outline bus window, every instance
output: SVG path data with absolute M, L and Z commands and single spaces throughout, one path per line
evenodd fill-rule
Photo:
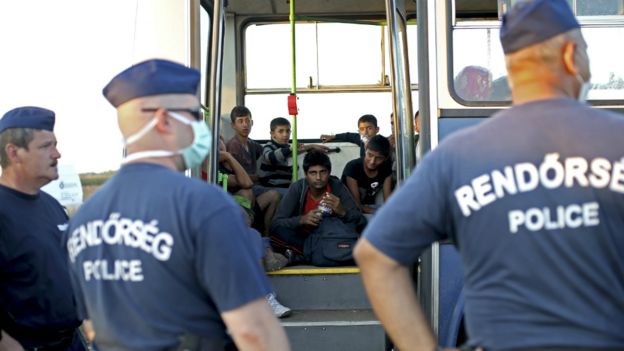
M 378 46 L 381 42 L 381 26 L 373 25 L 359 25 L 336 23 L 319 23 L 318 28 L 318 61 L 319 85 L 352 85 L 381 84 L 382 64 L 381 52 Z
M 613 16 L 624 15 L 624 0 L 567 0 L 576 16 Z M 503 12 L 521 0 L 498 0 L 499 6 L 499 10 Z
M 603 28 L 583 28 L 583 34 L 588 44 L 588 53 L 590 60 L 592 86 L 589 92 L 588 98 L 594 100 L 621 100 L 624 95 L 624 65 L 620 64 L 624 61 L 624 46 L 615 44 L 619 42 L 624 35 L 624 28 L 613 28 L 605 27 Z
M 482 23 L 477 22 L 458 24 L 453 31 L 453 71 L 455 95 L 460 102 L 499 101 L 511 101 L 510 91 L 507 84 L 505 62 L 499 38 L 499 23 L 490 21 Z M 624 66 L 620 64 L 624 59 L 624 46 L 615 45 L 624 34 L 624 27 L 608 26 L 597 24 L 585 24 L 581 18 L 583 36 L 588 44 L 588 51 L 592 76 L 591 81 L 591 89 L 588 96 L 588 100 L 621 100 L 624 93 Z
M 377 118 L 381 135 L 391 135 L 389 116 L 392 110 L 391 92 L 364 93 L 316 94 L 299 94 L 298 106 L 300 110 L 297 121 L 298 125 L 298 139 L 318 139 L 321 134 L 348 132 L 357 132 L 357 119 L 365 114 L 373 114 Z M 272 119 L 279 116 L 287 117 L 286 94 L 273 94 L 269 95 L 246 95 L 246 105 L 253 112 L 254 126 L 250 135 L 251 139 L 263 140 L 269 138 L 269 124 Z
M 291 51 L 290 24 L 253 24 L 245 28 L 245 76 L 246 89 L 259 89 L 290 88 L 292 80 L 291 73 Z M 303 23 L 297 25 L 297 61 L 298 65 L 297 74 L 297 87 L 306 87 L 308 83 L 308 77 L 316 77 L 316 58 L 314 24 Z
M 579 0 L 571 1 L 573 0 L 568 0 L 570 3 L 574 2 L 576 5 L 576 12 L 577 16 L 603 16 L 620 15 L 624 15 L 624 0 Z
M 299 115 L 298 122 L 298 139 L 318 139 L 321 134 L 357 131 L 357 119 L 364 114 L 372 114 L 377 117 L 381 135 L 391 135 L 389 114 L 393 111 L 389 82 L 386 77 L 390 75 L 389 49 L 385 42 L 386 28 L 376 23 L 296 23 L 297 83 Z M 254 121 L 251 137 L 261 141 L 269 138 L 269 121 L 275 117 L 288 115 L 286 101 L 292 82 L 290 25 L 282 23 L 256 23 L 246 26 L 244 33 L 244 52 L 245 76 L 244 101 L 253 113 Z M 408 26 L 409 53 L 412 77 L 416 77 L 416 25 L 412 24 Z M 413 104 L 417 107 L 418 93 L 413 90 Z
M 453 80 L 456 96 L 463 101 L 507 101 L 511 99 L 508 87 L 506 83 L 506 71 L 503 51 L 500 44 L 498 24 L 490 21 L 487 26 L 483 23 L 475 22 L 471 23 L 465 23 L 455 28 L 453 32 Z
M 210 18 L 208 13 L 204 7 L 200 6 L 200 34 L 201 52 L 200 56 L 201 62 L 200 66 L 201 72 L 201 101 L 206 101 L 206 92 L 204 88 L 206 85 L 206 80 L 209 74 L 207 69 L 208 47 L 208 36 L 210 35 L 211 27 L 210 29 L 211 23 Z

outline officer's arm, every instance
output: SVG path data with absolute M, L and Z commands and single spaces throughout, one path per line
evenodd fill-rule
M 5 351 L 22 351 L 24 350 L 17 340 L 14 339 L 3 330 L 1 332 L 0 330 L 1 335 L 0 342 L 0 350 Z
M 269 306 L 264 298 L 260 298 L 235 309 L 222 313 L 221 315 L 238 349 L 242 351 L 253 350 L 272 350 L 281 351 L 290 349 L 285 333 L 283 329 L 272 312 Z
M 414 285 L 407 267 L 403 266 L 380 251 L 363 237 L 356 247 L 354 253 L 357 263 L 360 268 L 366 290 L 374 310 L 396 346 L 402 351 L 419 350 L 433 351 L 437 342 L 421 309 L 414 289 Z

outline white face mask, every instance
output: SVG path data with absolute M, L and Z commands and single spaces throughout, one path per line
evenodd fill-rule
M 160 150 L 147 150 L 134 153 L 127 156 L 121 163 L 131 162 L 138 159 L 150 157 L 168 157 L 176 155 L 182 155 L 185 164 L 185 168 L 192 168 L 200 165 L 211 149 L 212 143 L 212 135 L 206 123 L 202 120 L 194 121 L 190 121 L 177 113 L 169 111 L 168 114 L 175 119 L 184 124 L 192 126 L 194 137 L 193 142 L 188 146 L 178 151 Z M 136 133 L 126 138 L 125 143 L 126 146 L 135 142 L 141 138 L 151 130 L 155 126 L 158 121 L 154 118 Z
M 587 99 L 588 94 L 590 89 L 591 89 L 591 85 L 590 81 L 585 81 L 580 74 L 575 75 L 577 80 L 578 80 L 580 84 L 579 93 L 577 97 L 577 99 L 581 102 L 585 102 Z

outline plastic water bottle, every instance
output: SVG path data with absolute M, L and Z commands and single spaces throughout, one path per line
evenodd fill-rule
M 326 204 L 324 200 L 320 200 L 322 201 L 320 202 L 318 208 L 321 212 L 323 216 L 323 217 L 327 217 L 331 215 L 333 212 L 333 210 Z
M 364 134 L 361 134 L 360 136 L 361 142 L 366 145 L 369 140 L 368 136 Z

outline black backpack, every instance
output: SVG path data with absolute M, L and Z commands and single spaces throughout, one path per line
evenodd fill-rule
M 323 218 L 318 228 L 309 234 L 304 243 L 303 252 L 305 257 L 312 265 L 330 267 L 350 265 L 355 265 L 353 258 L 353 249 L 359 237 L 359 235 L 355 229 L 350 226 L 345 224 L 338 218 L 329 216 Z

